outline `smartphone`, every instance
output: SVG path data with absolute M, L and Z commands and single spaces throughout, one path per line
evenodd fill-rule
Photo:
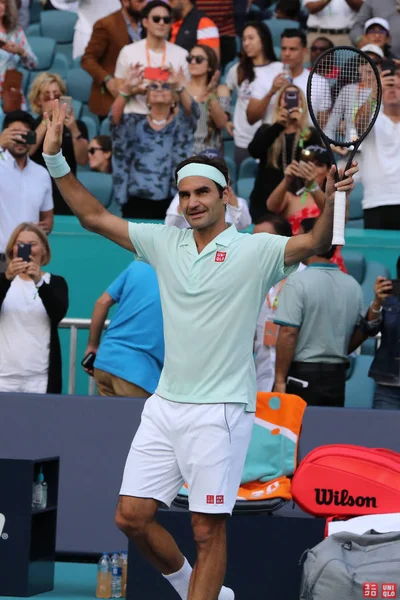
M 295 109 L 293 108 L 298 108 L 299 104 L 299 95 L 297 90 L 286 90 L 285 95 L 285 108 L 288 110 Z
M 64 103 L 65 104 L 67 105 L 66 110 L 67 114 L 71 114 L 73 108 L 72 103 L 72 96 L 61 96 L 60 99 L 60 105 L 61 107 Z
M 34 145 L 36 142 L 36 132 L 34 131 L 30 131 L 21 135 L 27 145 Z
M 92 352 L 90 352 L 85 356 L 81 362 L 82 367 L 93 371 L 96 354 Z
M 307 388 L 309 386 L 309 382 L 302 380 L 289 376 L 287 378 L 287 384 L 291 384 L 297 387 L 303 388 Z
M 400 296 L 400 279 L 393 279 L 395 280 L 391 280 L 392 284 L 392 295 L 399 296 Z
M 395 74 L 396 69 L 396 65 L 394 61 L 392 59 L 384 58 L 382 61 L 382 66 L 381 64 L 382 71 L 390 71 L 390 73 L 388 73 L 384 76 L 394 76 Z
M 19 243 L 18 246 L 17 257 L 22 259 L 27 262 L 30 262 L 31 248 L 32 248 L 31 244 L 29 244 Z
M 165 69 L 159 68 L 150 67 L 146 67 L 144 70 L 143 75 L 144 79 L 155 81 L 168 81 L 169 75 L 169 71 Z
M 315 160 L 316 156 L 315 152 L 306 148 L 301 151 L 300 160 L 306 162 L 311 162 Z

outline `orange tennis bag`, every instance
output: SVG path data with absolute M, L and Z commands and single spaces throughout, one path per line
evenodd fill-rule
M 352 445 L 338 444 L 318 447 L 312 451 L 302 460 L 293 477 L 291 491 L 294 500 L 303 511 L 315 516 L 323 517 L 336 516 L 347 517 L 400 512 L 400 454 L 391 450 L 370 448 Z

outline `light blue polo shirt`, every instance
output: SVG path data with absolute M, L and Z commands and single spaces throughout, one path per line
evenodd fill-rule
M 269 289 L 289 273 L 295 271 L 298 265 L 288 268 L 284 268 L 284 251 L 289 238 L 263 233 L 252 235 L 238 233 L 234 224 L 224 230 L 199 253 L 191 229 L 184 230 L 163 225 L 129 223 L 129 233 L 138 258 L 151 264 L 157 272 L 164 320 L 164 332 L 166 352 L 164 365 L 157 391 L 160 396 L 172 401 L 187 403 L 245 403 L 250 411 L 255 411 L 256 381 L 253 353 L 253 341 L 256 324 L 262 304 Z
M 330 263 L 313 263 L 304 270 L 291 275 L 287 280 L 279 296 L 279 302 L 274 321 L 276 324 L 300 328 L 295 350 L 294 361 L 299 362 L 306 362 L 343 363 L 347 361 L 348 348 L 350 339 L 363 312 L 364 301 L 361 287 L 353 277 L 340 271 L 337 265 Z
M 95 360 L 95 367 L 101 369 L 130 382 L 144 389 L 150 393 L 154 393 L 159 380 L 164 360 L 164 348 L 163 323 L 160 297 L 156 273 L 152 267 L 142 262 L 135 261 L 108 287 L 107 292 L 118 305 L 117 309 L 104 335 Z

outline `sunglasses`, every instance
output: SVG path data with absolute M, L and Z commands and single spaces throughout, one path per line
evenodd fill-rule
M 169 16 L 164 16 L 164 17 L 157 15 L 153 16 L 152 15 L 151 19 L 154 23 L 158 24 L 162 21 L 165 24 L 170 24 L 171 22 L 171 17 Z
M 378 34 L 386 35 L 388 33 L 386 29 L 382 27 L 372 27 L 374 28 L 370 28 L 367 30 L 367 34 L 373 33 Z
M 194 62 L 197 64 L 200 64 L 207 60 L 207 58 L 203 56 L 199 55 L 189 55 L 186 57 L 186 61 L 190 64 Z
M 149 83 L 148 89 L 152 91 L 162 90 L 166 90 L 170 91 L 171 89 L 171 85 L 168 83 L 160 83 L 162 84 L 155 83 L 151 83 L 150 85 Z
M 95 151 L 103 151 L 105 150 L 101 147 L 93 147 L 89 149 L 88 150 L 88 154 L 93 155 L 97 152 Z
M 43 97 L 45 101 L 54 100 L 58 100 L 61 98 L 62 94 L 60 93 L 55 93 L 51 94 L 49 91 L 43 93 Z

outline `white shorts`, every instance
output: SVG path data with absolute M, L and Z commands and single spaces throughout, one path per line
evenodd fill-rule
M 135 436 L 126 462 L 120 495 L 154 499 L 169 507 L 184 483 L 189 485 L 189 509 L 193 512 L 223 514 L 231 514 L 236 500 L 253 427 L 254 413 L 246 413 L 244 404 L 191 404 L 168 401 L 154 394 L 147 400 L 142 414 L 141 423 Z

